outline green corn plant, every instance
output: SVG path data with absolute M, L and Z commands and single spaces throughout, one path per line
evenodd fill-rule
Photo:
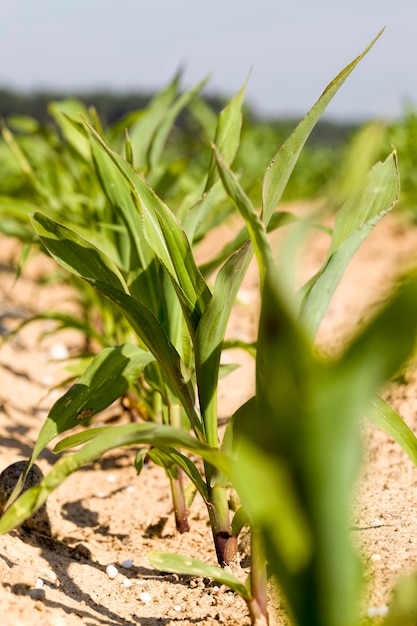
M 32 224 L 43 246 L 64 267 L 108 299 L 117 307 L 137 338 L 137 345 L 128 343 L 100 351 L 74 386 L 54 405 L 38 437 L 27 469 L 54 438 L 79 425 L 86 425 L 92 417 L 132 387 L 142 375 L 159 399 L 163 423 L 145 423 L 89 428 L 60 440 L 54 451 L 63 451 L 84 444 L 82 448 L 60 459 L 39 486 L 18 495 L 24 479 L 23 475 L 0 522 L 0 532 L 6 532 L 26 519 L 70 473 L 115 447 L 144 444 L 159 451 L 153 457 L 166 467 L 169 476 L 176 479 L 180 470 L 187 476 L 206 503 L 219 565 L 232 562 L 236 556 L 238 535 L 247 517 L 252 524 L 252 572 L 245 585 L 220 568 L 214 569 L 184 557 L 156 555 L 153 560 L 163 569 L 192 573 L 202 572 L 230 586 L 245 598 L 254 623 L 266 623 L 265 554 L 288 597 L 295 614 L 309 577 L 303 572 L 294 582 L 276 560 L 265 528 L 279 520 L 274 541 L 282 544 L 280 550 L 288 550 L 282 533 L 287 517 L 298 522 L 295 532 L 300 572 L 310 557 L 308 542 L 316 538 L 309 525 L 311 521 L 292 485 L 293 476 L 275 472 L 275 458 L 271 462 L 271 502 L 279 503 L 279 518 L 265 519 L 265 503 L 250 499 L 238 476 L 241 470 L 246 477 L 251 465 L 251 451 L 246 449 L 245 428 L 256 430 L 260 412 L 275 441 L 282 436 L 278 451 L 293 439 L 290 422 L 276 428 L 267 378 L 277 381 L 276 368 L 286 369 L 280 355 L 289 350 L 285 340 L 275 365 L 267 346 L 278 334 L 282 306 L 276 293 L 276 281 L 288 281 L 288 261 L 284 260 L 278 278 L 267 232 L 297 219 L 275 210 L 305 142 L 332 97 L 374 42 L 337 76 L 274 157 L 264 176 L 261 213 L 256 210 L 230 167 L 239 145 L 243 88 L 219 116 L 205 182 L 193 198 L 181 222 L 132 163 L 133 150 L 128 149 L 128 161 L 112 149 L 91 122 L 67 120 L 88 140 L 97 177 L 125 235 L 124 263 L 85 230 L 38 212 L 33 215 Z M 299 357 L 297 373 L 306 368 L 309 380 L 317 375 L 317 416 L 326 408 L 323 398 L 324 379 L 331 380 L 331 370 L 311 354 L 314 336 L 347 263 L 369 232 L 398 200 L 398 176 L 395 152 L 371 171 L 364 187 L 338 213 L 327 260 L 318 274 L 307 284 L 298 299 L 297 319 L 306 342 L 298 342 L 298 330 L 287 336 Z M 259 264 L 263 305 L 257 353 L 257 397 L 232 418 L 221 443 L 217 426 L 217 387 L 226 326 L 239 288 L 254 254 Z M 201 237 L 213 207 L 226 194 L 242 216 L 246 225 L 214 260 L 203 268 L 197 267 L 192 244 Z M 376 419 L 413 453 L 414 437 L 402 425 L 401 419 L 380 400 Z M 231 519 L 226 488 L 230 480 L 237 486 L 244 505 Z M 204 460 L 204 473 L 183 453 L 189 450 Z M 253 468 L 254 476 L 267 478 L 268 461 Z M 295 413 L 284 393 L 279 415 Z M 212 291 L 204 278 L 221 264 Z M 256 464 L 262 454 L 263 437 L 254 441 Z M 371 381 L 369 386 L 389 376 L 392 366 Z M 264 311 L 275 305 L 278 317 Z M 361 392 L 355 411 L 366 395 Z M 291 365 L 286 377 L 291 382 Z M 332 428 L 325 430 L 331 440 Z M 297 390 L 292 384 L 287 394 Z M 308 224 L 300 223 L 303 233 Z M 343 536 L 338 525 L 337 536 Z
M 414 274 L 337 359 L 328 360 L 316 354 L 307 329 L 288 304 L 290 300 L 284 289 L 277 287 L 283 282 L 267 273 L 263 294 L 258 342 L 256 395 L 235 417 L 236 462 L 233 466 L 232 482 L 239 493 L 253 527 L 260 533 L 271 573 L 277 580 L 295 625 L 327 626 L 359 624 L 361 566 L 351 544 L 349 535 L 350 495 L 361 461 L 361 418 L 386 409 L 376 394 L 415 350 L 417 280 Z M 391 423 L 394 430 L 399 427 L 406 436 L 416 463 L 416 438 L 395 414 Z
M 21 167 L 32 193 L 32 203 L 26 202 L 24 215 L 16 210 L 20 202 L 9 198 L 9 218 L 23 221 L 29 212 L 46 204 L 48 217 L 60 221 L 64 212 L 66 225 L 75 227 L 79 235 L 86 237 L 112 260 L 131 283 L 137 281 L 136 292 L 146 293 L 146 303 L 163 325 L 168 335 L 174 334 L 174 344 L 182 343 L 181 323 L 178 317 L 180 308 L 173 300 L 172 287 L 162 273 L 158 261 L 152 258 L 148 245 L 140 235 L 140 220 L 134 209 L 132 217 L 123 205 L 124 199 L 115 194 L 106 180 L 106 164 L 99 154 L 93 155 L 85 126 L 73 117 L 78 112 L 91 119 L 91 129 L 103 130 L 94 111 L 87 111 L 79 102 L 68 100 L 60 103 L 51 103 L 49 110 L 63 139 L 36 124 L 28 125 L 28 120 L 13 119 L 12 124 L 21 134 L 16 140 L 7 127 L 3 129 L 4 138 Z M 171 174 L 173 156 L 166 155 L 163 149 L 180 112 L 194 100 L 206 80 L 182 95 L 178 95 L 179 75 L 152 101 L 146 110 L 135 113 L 121 123 L 129 125 L 130 134 L 121 132 L 121 124 L 107 130 L 106 135 L 113 144 L 125 149 L 127 159 L 151 179 L 158 190 L 163 187 L 166 195 L 171 198 L 182 188 L 178 181 L 191 187 L 193 182 L 200 196 L 204 185 L 205 172 L 196 171 L 191 175 L 183 168 Z M 91 352 L 93 343 L 104 348 L 120 344 L 132 339 L 132 327 L 115 304 L 98 290 L 76 277 L 72 282 L 77 288 L 80 317 L 50 311 L 33 316 L 18 327 L 16 333 L 26 324 L 41 318 L 53 319 L 57 323 L 56 330 L 71 327 L 81 331 L 85 337 L 85 348 Z M 146 379 L 143 374 L 130 385 L 129 395 L 135 408 L 139 406 L 141 415 L 158 423 L 169 422 L 181 426 L 182 420 L 180 407 L 168 399 L 165 385 L 157 366 L 148 366 Z M 180 477 L 175 469 L 168 472 L 172 486 L 178 530 L 188 530 Z M 231 106 L 236 116 L 228 134 L 228 140 L 233 152 L 238 148 L 235 136 L 241 127 L 236 107 Z M 127 207 L 130 202 L 130 191 L 125 188 Z M 186 341 L 181 348 L 181 353 L 189 351 Z M 32 244 L 34 239 L 33 234 L 25 239 Z M 126 229 L 126 219 L 131 220 Z M 204 228 L 200 225 L 200 237 Z
M 184 378 L 189 379 L 193 374 L 189 370 L 190 337 L 184 336 L 181 306 L 175 295 L 175 287 L 163 272 L 168 269 L 168 275 L 183 274 L 177 285 L 183 292 L 182 302 L 186 304 L 187 314 L 185 319 L 193 333 L 202 308 L 209 296 L 208 288 L 198 271 L 190 253 L 188 241 L 172 213 L 166 213 L 169 218 L 163 226 L 161 241 L 155 256 L 147 241 L 154 229 L 155 208 L 151 206 L 151 213 L 144 204 L 145 212 L 140 215 L 132 197 L 131 181 L 136 177 L 135 170 L 124 160 L 112 152 L 90 123 L 84 122 L 93 139 L 91 159 L 95 166 L 96 176 L 117 219 L 125 225 L 124 237 L 120 237 L 123 247 L 115 245 L 111 247 L 93 233 L 84 247 L 85 228 L 74 231 L 45 215 L 35 215 L 37 232 L 49 253 L 68 269 L 81 276 L 103 281 L 103 289 L 94 287 L 95 294 L 108 296 L 108 289 L 114 287 L 120 291 L 109 297 L 111 303 L 130 292 L 134 297 L 128 304 L 130 310 L 126 312 L 122 303 L 123 318 L 135 332 L 140 324 L 139 341 L 142 346 L 155 345 L 170 373 L 166 382 L 160 363 L 147 366 L 145 386 L 140 387 L 137 380 L 130 381 L 130 388 L 141 396 L 141 402 L 151 392 L 152 399 L 148 403 L 148 413 L 156 422 L 171 423 L 181 428 L 185 406 L 195 431 L 201 430 L 193 405 L 194 392 Z M 216 136 L 220 144 L 225 143 L 226 158 L 232 159 L 237 150 L 241 119 L 241 103 L 243 94 L 243 89 L 220 115 Z M 183 500 L 178 485 L 176 465 L 172 471 L 172 464 L 166 468 L 171 481 L 179 530 L 186 530 L 187 526 Z M 133 190 L 143 201 L 154 203 L 157 211 L 167 212 L 166 208 L 143 178 L 137 178 L 138 189 Z M 199 222 L 189 221 L 189 230 L 202 232 L 203 212 L 211 208 L 215 199 L 221 196 L 218 184 L 216 189 L 204 195 L 198 216 Z M 63 131 L 76 148 L 77 133 L 81 138 L 81 147 L 76 152 L 84 152 L 84 132 L 78 123 L 65 116 Z M 212 187 L 216 177 L 212 161 L 209 172 Z M 77 412 L 87 419 L 93 415 L 88 408 Z M 69 326 L 67 317 L 55 314 L 54 318 Z M 170 250 L 165 249 L 163 239 L 170 236 Z M 142 230 L 141 217 L 146 225 Z M 158 342 L 158 335 L 166 339 Z M 161 234 L 156 232 L 156 243 Z M 146 337 L 144 344 L 142 337 L 145 333 Z M 171 249 L 175 254 L 170 258 Z M 62 245 L 63 256 L 59 251 Z

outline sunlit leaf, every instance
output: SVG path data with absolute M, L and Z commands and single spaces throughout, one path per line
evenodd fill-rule
M 303 299 L 301 313 L 301 318 L 311 336 L 314 337 L 325 313 L 336 288 L 339 283 L 348 264 L 359 247 L 378 223 L 393 207 L 398 200 L 399 192 L 399 177 L 395 152 L 383 163 L 379 163 L 372 169 L 367 178 L 364 188 L 346 202 L 337 215 L 330 247 L 326 258 L 320 270 L 302 289 Z
M 375 396 L 373 400 L 371 409 L 367 415 L 370 421 L 383 430 L 395 440 L 408 455 L 415 465 L 417 465 L 417 439 L 414 433 L 399 414 L 385 401 L 380 396 Z
M 158 552 L 149 552 L 147 558 L 154 568 L 167 572 L 191 576 L 197 576 L 211 579 L 222 585 L 224 584 L 237 593 L 246 600 L 250 600 L 251 598 L 248 587 L 237 578 L 230 573 L 221 568 L 191 557 L 168 553 Z
M 13 528 L 21 524 L 46 501 L 48 495 L 64 482 L 67 477 L 84 465 L 98 459 L 106 452 L 120 447 L 141 444 L 155 445 L 163 448 L 177 447 L 189 450 L 199 455 L 220 471 L 226 474 L 230 475 L 230 461 L 216 449 L 210 447 L 190 436 L 187 432 L 167 426 L 158 426 L 154 424 L 127 424 L 120 426 L 105 427 L 95 432 L 95 436 L 84 445 L 81 449 L 74 453 L 60 458 L 39 484 L 22 493 L 7 509 L 0 520 L 0 534 L 8 532 Z M 84 436 L 84 432 L 66 439 L 61 445 L 65 448 L 69 445 L 77 445 L 80 441 L 79 435 Z
M 83 278 L 89 278 L 103 281 L 123 291 L 127 291 L 127 286 L 117 266 L 97 248 L 78 233 L 71 229 L 51 219 L 42 213 L 36 212 L 33 216 L 32 220 L 34 227 L 44 246 L 57 261 L 61 265 L 70 271 Z
M 280 199 L 304 145 L 317 122 L 338 90 L 350 74 L 372 47 L 384 31 L 381 31 L 365 50 L 339 73 L 337 77 L 328 85 L 319 99 L 299 124 L 291 135 L 281 147 L 272 160 L 265 174 L 263 186 L 263 205 L 262 220 L 267 224 Z
M 217 147 L 225 162 L 229 165 L 232 163 L 239 146 L 242 121 L 242 106 L 246 82 L 236 95 L 226 106 L 221 112 L 219 116 L 214 139 L 214 143 Z M 209 171 L 205 188 L 206 193 L 211 188 L 216 181 L 218 175 L 213 155 L 209 167 Z

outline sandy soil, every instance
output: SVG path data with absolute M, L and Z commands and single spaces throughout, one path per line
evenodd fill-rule
M 137 478 L 133 465 L 135 450 L 121 450 L 107 455 L 102 460 L 77 472 L 53 494 L 47 505 L 54 537 L 48 539 L 33 531 L 16 530 L 0 538 L 0 599 L 2 626 L 103 626 L 175 624 L 209 626 L 220 623 L 244 626 L 250 624 L 244 602 L 229 591 L 201 579 L 181 578 L 152 570 L 145 556 L 151 550 L 169 550 L 216 562 L 205 507 L 196 497 L 190 509 L 191 532 L 179 536 L 175 531 L 167 480 L 161 469 L 151 465 Z M 417 570 L 417 524 L 412 513 L 417 496 L 417 470 L 398 446 L 379 430 L 366 427 L 367 460 L 359 486 L 352 535 L 364 557 L 369 582 L 364 592 L 363 611 L 389 604 L 391 590 L 400 573 Z M 0 348 L 0 471 L 15 461 L 27 459 L 46 414 L 61 392 L 52 388 L 66 378 L 65 361 L 53 358 L 64 347 L 71 356 L 82 346 L 82 337 L 74 332 L 40 336 L 54 326 L 49 322 L 38 322 L 24 328 L 17 337 Z M 336 349 L 360 326 L 370 309 L 386 295 L 397 271 L 417 259 L 417 230 L 390 216 L 384 220 L 357 254 L 333 300 L 319 334 L 319 342 L 328 349 Z M 14 242 L 0 240 L 0 319 L 2 332 L 13 327 L 19 317 L 50 309 L 74 307 L 69 288 L 41 284 L 40 278 L 50 266 L 44 259 L 31 259 L 16 285 L 11 267 L 18 251 Z M 242 289 L 229 334 L 247 339 L 254 338 L 258 308 L 256 270 L 252 267 Z M 245 356 L 240 369 L 221 382 L 220 413 L 225 417 L 253 392 L 253 362 Z M 408 424 L 417 432 L 417 373 L 411 367 L 402 383 L 393 385 L 387 393 Z M 313 239 L 301 265 L 305 278 L 318 267 L 329 242 L 324 234 Z M 206 246 L 206 251 L 229 236 L 231 227 L 223 227 Z M 46 450 L 38 463 L 45 473 L 57 457 Z M 272 624 L 286 624 L 285 612 L 277 600 L 277 614 L 271 617 Z M 117 566 L 119 573 L 113 580 L 105 573 L 109 563 Z M 122 412 L 116 405 L 110 411 L 115 417 Z M 237 352 L 226 357 L 233 361 L 240 356 Z

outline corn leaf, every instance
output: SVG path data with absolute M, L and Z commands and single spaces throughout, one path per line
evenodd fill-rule
M 273 458 L 253 446 L 245 439 L 239 446 L 239 453 L 238 460 L 234 468 L 232 481 L 244 504 L 245 513 L 250 510 L 249 519 L 253 526 L 266 532 L 274 545 L 274 549 L 279 555 L 286 568 L 295 573 L 308 563 L 312 552 L 312 538 L 308 523 L 299 501 L 289 470 L 285 463 L 278 458 Z M 257 421 L 255 415 L 254 425 Z M 234 523 L 238 526 L 238 520 Z
M 198 324 L 200 317 L 211 297 L 210 291 L 196 265 L 188 239 L 180 223 L 169 209 L 158 197 L 152 189 L 133 169 L 126 161 L 108 147 L 90 125 L 86 122 L 91 134 L 92 139 L 110 156 L 128 182 L 137 199 L 145 236 L 148 243 L 170 276 L 178 294 L 190 329 L 194 332 Z
M 126 284 L 117 266 L 96 247 L 73 230 L 51 219 L 42 213 L 36 212 L 33 216 L 32 221 L 34 228 L 46 249 L 56 260 L 60 264 L 71 272 L 81 277 L 101 280 L 123 291 L 127 290 Z
M 220 113 L 215 133 L 214 142 L 227 165 L 231 165 L 236 155 L 240 141 L 240 135 L 242 123 L 242 108 L 244 93 L 246 86 L 246 81 L 242 87 L 236 95 L 226 106 Z M 215 161 L 212 154 L 205 190 L 206 192 L 213 186 L 217 179 L 218 175 Z
M 33 169 L 32 165 L 19 145 L 11 131 L 6 126 L 2 126 L 2 136 L 5 142 L 9 147 L 17 160 L 20 167 L 23 173 L 35 191 L 39 194 L 41 198 L 48 202 L 49 206 L 56 209 L 60 207 L 60 204 L 50 190 L 42 181 Z
M 97 413 L 106 408 L 121 396 L 137 378 L 146 366 L 155 359 L 151 354 L 131 344 L 126 344 L 113 348 L 106 348 L 98 353 L 76 383 L 54 404 L 39 434 L 26 468 L 10 497 L 10 502 L 15 499 L 23 486 L 27 474 L 36 459 L 49 442 L 59 434 L 83 423 Z
M 173 448 L 164 448 L 164 449 L 152 447 L 149 452 L 150 459 L 155 463 L 163 467 L 169 476 L 171 475 L 176 478 L 178 475 L 178 467 L 182 469 L 184 473 L 191 481 L 202 497 L 206 504 L 208 503 L 208 491 L 207 486 L 195 464 L 183 454 Z
M 220 357 L 227 325 L 236 296 L 253 254 L 249 240 L 239 251 L 232 255 L 221 269 L 216 279 L 212 298 L 201 319 L 195 338 L 195 353 L 196 371 L 201 411 L 205 425 L 208 444 L 217 446 L 217 388 Z
M 208 191 L 204 192 L 202 196 L 193 204 L 186 214 L 183 221 L 183 227 L 190 241 L 193 241 L 198 236 L 204 235 L 208 229 L 203 227 L 203 234 L 201 231 L 206 218 L 215 210 L 216 206 L 224 200 L 225 192 L 219 180 L 211 186 L 211 187 Z
M 338 90 L 356 66 L 369 51 L 381 35 L 383 30 L 377 36 L 363 52 L 339 73 L 337 77 L 328 85 L 319 99 L 299 124 L 291 135 L 284 143 L 273 158 L 265 173 L 263 185 L 263 201 L 262 220 L 267 224 L 279 201 L 285 188 L 303 147 L 315 125 Z
M 213 272 L 223 263 L 249 239 L 249 230 L 245 225 L 230 242 L 226 243 L 220 252 L 208 261 L 200 265 L 199 267 L 204 277 L 208 277 Z M 288 224 L 294 223 L 300 221 L 299 217 L 289 212 L 277 211 L 272 216 L 266 229 L 268 233 L 272 232 L 277 229 Z
M 91 161 L 91 154 L 88 136 L 85 131 L 85 129 L 79 121 L 77 123 L 75 120 L 80 114 L 87 115 L 87 111 L 82 102 L 74 99 L 67 99 L 57 102 L 51 102 L 48 106 L 48 111 L 59 126 L 64 137 L 71 147 L 83 160 L 87 162 Z
M 194 407 L 194 397 L 192 388 L 184 378 L 183 371 L 184 366 L 178 353 L 173 346 L 160 323 L 149 309 L 133 298 L 108 284 L 97 281 L 91 281 L 95 288 L 104 295 L 111 299 L 121 310 L 133 329 L 141 340 L 155 357 L 162 370 L 165 374 L 168 382 L 182 403 L 193 428 L 197 434 L 202 432 L 202 425 Z
M 163 467 L 172 466 L 172 465 L 179 466 L 190 479 L 206 503 L 208 498 L 207 486 L 202 477 L 200 472 L 191 460 L 174 448 L 170 447 L 155 447 L 155 440 L 152 441 L 153 446 L 150 450 L 146 449 L 140 452 L 135 462 L 136 466 L 143 464 L 143 457 L 148 454 L 153 462 Z M 81 445 L 90 441 L 107 430 L 115 428 L 114 426 L 108 427 L 90 428 L 86 430 L 67 437 L 58 442 L 54 449 L 54 453 L 59 453 Z
M 91 149 L 94 163 L 100 183 L 110 202 L 125 224 L 130 243 L 127 280 L 131 294 L 137 299 L 145 304 L 156 314 L 160 307 L 160 298 L 158 292 L 158 287 L 160 280 L 159 264 L 155 262 L 155 256 L 145 237 L 139 212 L 133 198 L 130 185 L 113 160 L 97 141 L 91 141 Z
M 367 415 L 368 419 L 374 424 L 383 430 L 395 440 L 408 455 L 415 465 L 417 465 L 417 440 L 416 436 L 403 419 L 388 403 L 379 396 L 373 398 L 371 409 Z
M 229 196 L 242 215 L 247 227 L 257 259 L 260 272 L 261 281 L 261 285 L 263 284 L 265 273 L 268 267 L 274 264 L 271 247 L 266 235 L 266 227 L 260 219 L 252 203 L 243 190 L 234 174 L 228 167 L 222 158 L 215 145 L 213 151 L 222 182 Z
M 260 523 L 271 568 L 276 575 L 298 624 L 306 626 L 312 623 L 329 624 L 356 623 L 359 578 L 357 558 L 350 543 L 348 524 L 351 492 L 360 466 L 360 428 L 362 416 L 368 414 L 375 392 L 396 373 L 413 352 L 417 334 L 417 275 L 412 275 L 339 358 L 333 361 L 323 360 L 315 354 L 312 344 L 277 288 L 279 280 L 274 276 L 265 280 L 257 352 L 257 381 L 256 400 L 234 416 L 238 455 L 233 477 L 249 517 Z M 251 468 L 256 474 L 264 465 L 268 484 L 275 484 L 274 496 L 284 493 L 283 476 L 292 504 L 293 529 L 299 528 L 292 544 L 295 550 L 297 538 L 305 552 L 285 553 L 289 545 L 283 547 L 278 535 L 284 524 L 280 517 L 288 512 L 277 506 L 265 516 L 273 496 L 268 491 L 253 488 Z M 387 415 L 384 406 L 384 414 L 372 412 L 371 416 L 415 454 L 415 438 L 391 415 Z
M 355 387 L 364 377 L 364 367 L 350 378 L 338 377 L 314 356 L 311 346 L 276 288 L 279 279 L 268 276 L 264 286 L 257 354 L 257 392 L 255 409 L 234 418 L 238 436 L 243 438 L 242 458 L 237 460 L 234 478 L 240 485 L 240 495 L 250 518 L 260 523 L 270 566 L 289 602 L 297 623 L 304 626 L 313 622 L 319 624 L 356 623 L 353 618 L 358 583 L 356 558 L 348 540 L 349 489 L 352 485 L 357 458 L 351 453 L 358 443 L 356 439 L 358 408 L 367 397 L 363 386 Z M 253 489 L 257 478 L 273 488 Z M 287 523 L 291 528 L 288 538 L 282 542 Z M 254 478 L 249 472 L 255 462 Z M 331 619 L 321 612 L 332 612 Z M 290 505 L 278 505 L 281 499 Z M 273 501 L 277 506 L 270 508 Z M 337 418 L 337 431 L 334 423 Z
M 192 557 L 169 553 L 159 552 L 154 551 L 147 554 L 147 558 L 153 567 L 161 571 L 191 576 L 197 576 L 211 579 L 220 584 L 225 585 L 246 600 L 249 601 L 251 597 L 248 586 L 244 584 L 235 576 L 218 566 L 212 565 Z
M 75 453 L 60 458 L 39 484 L 29 489 L 19 496 L 7 509 L 0 520 L 0 534 L 4 534 L 19 525 L 43 505 L 49 494 L 65 481 L 68 476 L 84 465 L 101 457 L 106 452 L 124 446 L 147 444 L 163 448 L 176 447 L 186 449 L 199 455 L 226 474 L 230 474 L 230 462 L 228 458 L 209 446 L 201 443 L 184 431 L 167 426 L 158 426 L 154 424 L 128 424 L 120 426 L 114 426 L 106 428 Z
M 98 353 L 76 383 L 54 404 L 40 432 L 34 451 L 34 457 L 56 436 L 78 425 L 104 409 L 121 396 L 137 378 L 146 366 L 154 360 L 153 355 L 131 344 L 124 345 L 112 348 L 105 348 Z
M 149 156 L 149 164 L 152 169 L 157 166 L 161 158 L 166 141 L 172 129 L 174 122 L 180 113 L 196 96 L 207 83 L 209 76 L 198 83 L 195 87 L 181 95 L 168 109 L 161 123 L 156 131 L 150 147 Z
M 178 72 L 167 86 L 154 97 L 133 125 L 130 131 L 130 137 L 133 150 L 135 164 L 138 169 L 143 170 L 149 169 L 149 155 L 155 134 L 165 118 L 170 107 L 178 93 L 181 72 Z M 126 126 L 126 120 L 123 120 L 123 131 Z M 120 123 L 116 126 L 120 129 Z
M 302 290 L 303 299 L 301 311 L 301 318 L 311 336 L 314 337 L 325 313 L 335 290 L 340 281 L 347 266 L 355 252 L 378 223 L 392 208 L 398 200 L 399 192 L 399 178 L 396 155 L 394 151 L 383 163 L 376 164 L 369 173 L 364 188 L 347 201 L 337 215 L 331 243 L 327 257 L 318 273 L 306 284 Z

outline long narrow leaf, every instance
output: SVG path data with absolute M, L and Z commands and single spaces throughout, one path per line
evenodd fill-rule
M 246 223 L 247 227 L 258 263 L 262 286 L 267 268 L 271 269 L 274 264 L 272 252 L 269 242 L 266 235 L 266 227 L 259 217 L 252 203 L 241 187 L 237 179 L 233 173 L 222 158 L 220 153 L 214 145 L 213 151 L 222 182 L 229 196 L 237 207 Z
M 157 165 L 161 157 L 166 141 L 176 119 L 180 113 L 197 95 L 208 81 L 209 77 L 206 77 L 193 88 L 183 94 L 170 106 L 165 115 L 162 122 L 156 132 L 152 142 L 149 154 L 149 163 L 151 168 Z
M 221 251 L 208 261 L 199 266 L 202 273 L 206 278 L 213 272 L 246 242 L 249 238 L 249 233 L 248 229 L 245 225 L 231 241 L 225 244 Z M 266 230 L 269 233 L 285 225 L 294 223 L 300 221 L 299 217 L 290 212 L 278 211 L 272 215 Z
M 384 400 L 379 396 L 375 396 L 372 402 L 372 410 L 368 412 L 367 417 L 371 422 L 383 430 L 395 440 L 408 455 L 415 465 L 417 465 L 417 437 L 404 421 L 402 417 Z
M 135 165 L 141 170 L 145 170 L 149 169 L 149 155 L 155 134 L 163 121 L 170 107 L 178 93 L 181 72 L 178 72 L 166 87 L 154 97 L 133 125 L 130 131 L 130 137 L 133 149 Z M 125 120 L 122 130 L 127 126 Z M 117 129 L 120 129 L 120 125 L 117 125 Z
M 92 139 L 102 149 L 107 152 L 131 186 L 132 191 L 136 196 L 146 238 L 148 243 L 169 274 L 175 285 L 186 315 L 187 322 L 194 332 L 202 314 L 211 297 L 210 291 L 196 265 L 188 239 L 181 225 L 174 215 L 150 187 L 125 160 L 111 150 L 89 124 L 85 122 L 90 131 Z
M 393 207 L 398 200 L 399 192 L 399 178 L 396 155 L 394 151 L 384 162 L 376 164 L 367 177 L 365 187 L 352 198 L 347 201 L 337 216 L 329 251 L 321 269 L 302 289 L 303 299 L 301 313 L 301 318 L 313 338 L 325 313 L 335 290 L 340 281 L 347 266 L 355 252 L 378 223 Z
M 159 322 L 149 309 L 127 294 L 101 281 L 93 281 L 94 287 L 113 301 L 121 310 L 137 335 L 155 357 L 172 388 L 178 396 L 182 403 L 192 426 L 199 437 L 202 433 L 202 424 L 195 410 L 193 392 L 183 375 L 181 359 Z
M 159 280 L 159 264 L 155 264 L 155 256 L 144 235 L 141 218 L 132 194 L 130 185 L 113 160 L 97 141 L 91 141 L 91 148 L 94 164 L 101 184 L 114 210 L 120 215 L 126 227 L 130 242 L 128 276 L 129 288 L 132 295 L 145 304 L 156 314 L 161 304 L 158 286 Z
M 20 491 L 24 483 L 26 475 L 40 453 L 53 438 L 91 418 L 95 414 L 106 408 L 121 396 L 137 378 L 146 366 L 155 359 L 151 354 L 131 344 L 126 344 L 113 348 L 106 348 L 99 352 L 76 383 L 54 404 L 39 434 L 26 469 L 10 497 L 12 502 Z
M 87 110 L 83 103 L 74 99 L 67 99 L 57 102 L 51 102 L 48 106 L 48 111 L 58 125 L 65 139 L 76 153 L 81 156 L 83 160 L 87 162 L 91 161 L 91 152 L 88 137 L 83 126 L 80 124 L 78 116 L 80 114 L 87 115 Z M 74 120 L 78 117 L 78 123 Z
M 224 584 L 238 594 L 248 602 L 251 598 L 249 588 L 233 575 L 220 567 L 212 565 L 192 557 L 169 553 L 159 552 L 154 551 L 147 554 L 147 559 L 154 568 L 167 572 L 191 576 L 197 576 L 211 579 L 222 585 Z
M 57 435 L 70 429 L 104 409 L 121 396 L 136 379 L 146 366 L 154 360 L 153 355 L 131 344 L 126 344 L 113 348 L 105 348 L 96 355 L 90 365 L 79 379 L 53 406 L 42 428 L 34 449 L 34 457 Z
M 312 130 L 335 94 L 356 66 L 369 51 L 381 35 L 382 30 L 360 55 L 340 72 L 336 78 L 328 85 L 319 99 L 299 124 L 291 135 L 281 147 L 272 160 L 265 174 L 263 186 L 263 207 L 262 220 L 267 224 L 279 201 L 297 161 L 300 153 Z
M 207 486 L 202 477 L 200 472 L 191 460 L 174 448 L 161 447 L 159 442 L 159 447 L 154 449 L 163 451 L 163 456 L 168 457 L 171 463 L 179 466 L 190 479 L 206 502 L 208 497 L 207 490 Z M 65 438 L 58 442 L 53 451 L 57 453 L 79 446 L 88 442 L 110 429 L 115 429 L 114 425 L 109 427 L 104 427 L 92 428 L 76 433 Z M 154 438 L 151 445 L 156 446 L 156 440 Z
M 147 444 L 162 448 L 177 447 L 189 450 L 201 456 L 211 464 L 227 475 L 231 473 L 230 462 L 225 455 L 197 440 L 184 431 L 167 426 L 158 426 L 154 424 L 128 424 L 108 428 L 89 442 L 77 452 L 59 459 L 50 471 L 43 479 L 40 484 L 27 490 L 7 508 L 0 520 L 0 534 L 4 534 L 19 525 L 43 505 L 49 494 L 65 481 L 67 477 L 84 465 L 98 459 L 106 452 L 120 447 L 141 444 Z
M 220 271 L 217 277 L 212 298 L 201 319 L 195 338 L 195 350 L 196 372 L 199 392 L 200 406 L 206 429 L 207 442 L 213 446 L 217 446 L 217 394 L 218 370 L 225 333 L 231 310 L 240 286 L 252 257 L 253 251 L 249 241 L 240 250 L 230 257 Z
M 32 219 L 33 225 L 44 246 L 57 261 L 65 268 L 81 277 L 100 280 L 109 284 L 123 291 L 127 291 L 127 286 L 117 266 L 96 247 L 73 230 L 51 219 L 42 213 L 36 212 Z
M 246 82 L 236 95 L 226 106 L 221 112 L 219 116 L 214 139 L 214 142 L 217 146 L 225 162 L 229 165 L 231 165 L 239 147 L 242 122 L 242 106 Z M 205 189 L 206 193 L 215 183 L 218 175 L 215 162 L 212 155 Z

